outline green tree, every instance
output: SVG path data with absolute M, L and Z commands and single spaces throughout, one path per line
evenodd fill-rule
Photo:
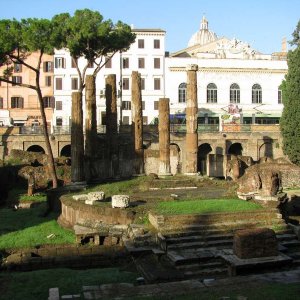
M 299 21 L 296 29 L 293 34 L 294 40 L 290 43 L 298 46 L 293 50 L 289 51 L 288 56 L 288 72 L 281 86 L 282 91 L 284 108 L 280 122 L 280 124 L 283 140 L 283 147 L 284 155 L 285 153 L 294 164 L 300 165 L 300 50 L 299 37 L 300 21 Z
M 53 28 L 50 20 L 44 19 L 33 19 L 29 18 L 18 21 L 14 19 L 12 20 L 0 20 L 0 65 L 6 65 L 7 67 L 0 76 L 0 81 L 9 83 L 32 89 L 37 93 L 42 121 L 43 131 L 47 152 L 49 159 L 49 164 L 53 188 L 57 187 L 57 179 L 52 149 L 50 144 L 42 93 L 40 83 L 40 73 L 42 58 L 45 53 L 52 54 L 54 47 L 53 42 L 55 40 L 51 38 L 53 32 Z M 35 84 L 25 83 L 16 83 L 12 82 L 11 76 L 14 64 L 20 64 L 29 69 L 35 74 Z M 38 52 L 38 58 L 34 65 L 27 62 L 28 56 L 34 52 Z
M 65 13 L 54 16 L 52 20 L 57 34 L 55 35 L 56 43 L 60 44 L 60 48 L 67 48 L 70 52 L 73 62 L 76 67 L 79 79 L 79 91 L 81 96 L 77 98 L 79 102 L 75 107 L 82 107 L 82 95 L 85 85 L 86 72 L 90 64 L 93 64 L 95 67 L 92 74 L 93 80 L 93 86 L 96 90 L 96 79 L 97 75 L 103 66 L 119 51 L 126 51 L 135 40 L 135 36 L 131 31 L 130 26 L 119 21 L 115 24 L 110 20 L 104 20 L 102 15 L 99 12 L 86 9 L 75 11 L 74 16 Z M 87 161 L 91 158 L 93 149 L 97 148 L 89 138 L 96 135 L 96 132 L 93 133 L 86 131 L 86 152 L 85 154 Z M 72 165 L 77 166 L 71 169 L 82 168 L 82 161 L 75 161 L 72 154 Z M 77 129 L 74 133 L 77 137 L 78 147 L 84 143 L 79 141 L 78 136 L 84 136 Z M 78 64 L 78 59 L 82 57 L 87 61 L 81 69 Z M 79 124 L 74 124 L 78 128 L 83 126 L 83 120 L 78 120 Z M 96 120 L 94 122 L 93 130 L 96 131 Z M 91 114 L 96 118 L 96 111 Z M 77 181 L 82 181 L 84 178 L 78 178 Z M 96 110 L 96 104 L 92 108 Z M 71 135 L 74 134 L 72 129 Z M 97 95 L 94 91 L 93 95 Z M 73 140 L 72 135 L 70 140 Z

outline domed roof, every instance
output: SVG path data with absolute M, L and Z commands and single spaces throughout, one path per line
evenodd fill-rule
M 217 36 L 214 32 L 209 30 L 208 27 L 208 22 L 205 17 L 204 15 L 201 21 L 200 30 L 193 34 L 191 38 L 188 43 L 188 47 L 191 47 L 195 45 L 201 45 L 201 46 L 214 41 L 217 40 Z

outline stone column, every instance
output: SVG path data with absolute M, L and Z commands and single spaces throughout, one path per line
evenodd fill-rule
M 119 168 L 118 145 L 118 139 L 117 135 L 118 133 L 117 110 L 117 97 L 116 78 L 116 74 L 110 74 L 106 77 L 105 84 L 106 110 L 106 130 L 107 142 L 110 164 L 109 168 L 111 177 L 119 177 Z
M 72 92 L 72 110 L 71 121 L 72 119 L 71 128 L 71 181 L 74 183 L 81 182 L 85 180 L 84 166 L 84 148 L 83 125 L 83 121 L 82 100 L 82 96 L 81 92 Z
M 186 113 L 186 149 L 185 172 L 186 175 L 193 175 L 197 174 L 197 163 L 198 143 L 197 120 L 198 112 L 197 89 L 197 75 L 198 65 L 189 65 L 187 68 L 187 90 Z
M 132 90 L 131 88 L 132 94 L 132 130 L 134 141 L 135 156 L 133 165 L 134 169 L 134 175 L 140 175 L 144 174 L 144 161 L 143 138 L 143 123 L 142 106 L 141 83 L 141 79 L 140 75 L 137 71 L 133 71 L 132 74 Z
M 169 98 L 160 98 L 159 101 L 159 107 L 158 105 L 159 111 L 159 151 L 160 155 L 159 162 L 159 176 L 170 176 L 171 174 L 170 159 L 170 124 L 169 117 L 170 113 L 169 102 Z
M 85 128 L 85 139 L 86 137 L 85 146 L 86 172 L 86 178 L 88 181 L 96 174 L 93 174 L 93 160 L 96 156 L 95 154 L 97 150 L 97 132 L 96 109 L 96 85 L 94 76 L 90 75 L 87 75 L 85 81 L 85 97 L 86 105 Z

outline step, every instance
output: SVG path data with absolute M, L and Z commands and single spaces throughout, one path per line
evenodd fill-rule
M 289 248 L 300 247 L 300 241 L 295 239 L 293 240 L 285 241 L 281 242 L 281 246 L 282 245 L 285 247 Z
M 173 250 L 201 248 L 216 247 L 221 247 L 223 248 L 227 246 L 228 248 L 228 246 L 232 247 L 233 241 L 233 239 L 228 239 L 224 240 L 225 239 L 221 240 L 214 241 L 210 241 L 202 242 L 204 241 L 198 242 L 183 243 L 177 244 L 172 244 L 167 246 L 167 250 Z
M 250 221 L 246 220 L 242 221 L 231 222 L 217 223 L 206 225 L 208 224 L 196 224 L 190 225 L 180 224 L 168 228 L 164 228 L 160 230 L 163 235 L 176 234 L 195 231 L 199 231 L 201 232 L 211 230 L 218 230 L 227 231 L 231 232 L 237 230 L 241 229 L 256 228 L 266 227 L 270 228 L 274 225 L 280 225 L 285 226 L 284 220 L 280 219 L 276 219 L 272 220 L 272 224 L 268 224 L 268 222 L 262 221 L 258 221 L 257 219 L 253 219 Z
M 181 270 L 185 272 L 190 271 L 195 271 L 203 269 L 215 268 L 224 267 L 224 262 L 220 259 L 215 259 L 215 261 L 204 263 L 200 263 L 184 264 L 176 266 L 177 271 L 178 270 Z
M 228 275 L 228 268 L 226 267 L 221 267 L 217 268 L 211 268 L 203 269 L 195 271 L 190 271 L 184 272 L 184 277 L 187 278 L 198 278 L 210 276 L 219 277 L 222 275 L 224 276 Z
M 184 243 L 201 241 L 205 242 L 206 241 L 221 240 L 221 239 L 225 240 L 234 238 L 232 234 L 215 234 L 213 235 L 196 235 L 190 236 L 176 237 L 168 238 L 167 236 L 166 242 L 169 244 L 173 244 Z
M 281 242 L 284 241 L 295 240 L 296 236 L 294 233 L 288 233 L 286 234 L 276 234 L 276 236 L 277 240 Z
M 167 252 L 167 256 L 170 261 L 172 264 L 177 266 L 179 265 L 196 263 L 205 262 L 211 261 L 217 258 L 215 251 L 209 250 L 201 250 L 199 251 L 195 250 L 189 251 L 191 250 L 177 251 L 173 251 L 171 250 Z

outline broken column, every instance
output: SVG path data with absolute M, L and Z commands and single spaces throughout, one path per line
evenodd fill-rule
M 96 155 L 95 155 L 97 148 L 97 132 L 96 109 L 96 93 L 95 95 L 96 90 L 95 77 L 91 75 L 87 75 L 85 81 L 85 97 L 86 105 L 85 128 L 85 135 L 86 140 L 85 145 L 86 172 L 86 178 L 88 181 L 93 177 L 92 170 L 93 160 Z
M 82 96 L 81 92 L 72 92 L 72 108 L 71 121 L 72 119 L 71 128 L 71 146 L 72 144 L 71 151 L 71 180 L 73 183 L 80 182 L 84 181 L 85 177 L 84 168 L 84 148 L 83 125 L 83 121 L 82 100 Z
M 185 171 L 185 175 L 193 175 L 197 174 L 197 163 L 198 143 L 197 120 L 198 111 L 197 90 L 197 77 L 198 65 L 189 65 L 187 68 L 187 90 L 186 113 L 186 148 Z
M 158 105 L 159 111 L 159 154 L 160 152 L 159 161 L 159 176 L 170 176 L 171 174 L 170 161 L 170 125 L 169 116 L 170 112 L 169 103 L 169 98 L 160 98 L 159 101 L 159 107 Z
M 143 123 L 142 106 L 141 83 L 141 79 L 140 75 L 137 71 L 133 71 L 132 74 L 132 126 L 134 142 L 135 156 L 133 160 L 133 165 L 134 169 L 133 171 L 135 175 L 139 175 L 144 174 L 144 161 L 143 138 Z
M 117 111 L 117 97 L 116 78 L 116 74 L 110 74 L 106 77 L 105 84 L 106 110 L 106 128 L 107 144 L 109 151 L 109 159 L 110 167 L 109 165 L 110 173 L 110 177 L 119 177 L 119 171 L 118 145 L 117 134 L 118 130 Z

